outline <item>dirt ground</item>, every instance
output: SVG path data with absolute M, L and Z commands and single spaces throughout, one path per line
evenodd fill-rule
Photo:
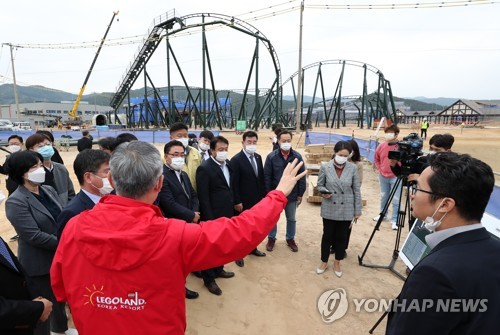
M 387 269 L 375 269 L 358 265 L 358 257 L 363 251 L 373 230 L 375 222 L 371 220 L 379 211 L 379 189 L 377 176 L 370 163 L 365 161 L 362 194 L 367 203 L 363 210 L 363 215 L 353 229 L 347 258 L 341 263 L 343 274 L 342 279 L 334 276 L 330 259 L 328 270 L 322 275 L 317 275 L 315 269 L 319 263 L 322 226 L 319 204 L 302 203 L 297 212 L 297 229 L 296 240 L 299 246 L 299 252 L 293 253 L 287 248 L 284 239 L 284 214 L 278 224 L 278 240 L 274 251 L 263 258 L 247 256 L 245 267 L 239 268 L 233 263 L 227 265 L 225 269 L 236 272 L 235 278 L 217 280 L 223 292 L 223 296 L 214 296 L 205 289 L 201 280 L 191 275 L 187 278 L 187 287 L 200 292 L 200 298 L 187 301 L 187 335 L 234 334 L 322 334 L 326 333 L 351 334 L 366 334 L 380 316 L 381 312 L 357 312 L 351 301 L 355 298 L 391 299 L 397 296 L 404 282 Z M 428 138 L 437 133 L 449 132 L 456 137 L 454 150 L 463 153 L 468 153 L 487 162 L 496 171 L 500 171 L 500 129 L 484 129 L 437 127 L 430 126 Z M 324 291 L 337 288 L 345 289 L 350 304 L 346 316 L 328 325 L 323 322 L 317 308 L 317 300 Z M 383 223 L 380 230 L 376 232 L 363 263 L 387 266 L 391 261 L 397 233 L 391 230 L 389 223 Z M 0 205 L 0 235 L 7 241 L 15 232 L 5 216 L 4 205 Z M 258 152 L 265 156 L 271 149 L 269 137 L 273 134 L 267 130 L 260 130 Z M 61 154 L 78 190 L 78 184 L 71 165 L 78 151 L 73 146 L 68 153 L 62 150 Z M 230 140 L 230 157 L 241 149 L 241 137 L 232 132 L 222 134 Z M 364 130 L 346 127 L 332 132 L 350 135 L 354 129 L 356 137 L 367 138 L 374 134 L 374 130 Z M 404 274 L 405 265 L 399 259 L 394 269 Z M 375 334 L 383 334 L 385 330 L 385 321 L 376 329 Z M 303 136 L 297 150 L 303 153 Z M 406 235 L 408 228 L 404 226 L 401 243 Z M 8 244 L 13 250 L 17 250 L 16 242 Z M 406 135 L 411 130 L 403 128 L 401 134 Z M 265 251 L 265 240 L 258 249 Z M 1 186 L 6 195 L 5 183 L 2 179 Z M 163 144 L 156 145 L 162 151 Z M 316 131 L 330 131 L 325 128 Z

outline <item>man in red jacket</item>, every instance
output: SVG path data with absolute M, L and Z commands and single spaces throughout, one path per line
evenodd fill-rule
M 203 222 L 198 225 L 189 225 L 180 220 L 164 218 L 158 207 L 152 205 L 162 187 L 163 181 L 161 155 L 155 147 L 145 142 L 136 141 L 120 145 L 113 153 L 110 162 L 110 172 L 108 177 L 116 190 L 117 196 L 110 195 L 105 197 L 91 210 L 78 215 L 68 222 L 54 258 L 51 270 L 51 282 L 55 296 L 60 301 L 69 301 L 75 325 L 81 335 L 118 334 L 183 334 L 186 326 L 185 315 L 185 278 L 191 272 L 213 267 L 242 258 L 255 248 L 277 222 L 287 202 L 286 197 L 292 190 L 296 183 L 306 172 L 296 175 L 303 164 L 296 161 L 288 165 L 277 188 L 251 209 L 236 217 Z

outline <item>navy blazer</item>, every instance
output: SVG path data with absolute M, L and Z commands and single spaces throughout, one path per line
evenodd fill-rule
M 0 243 L 5 244 L 14 263 L 17 269 L 14 269 L 10 263 L 0 254 L 0 334 L 5 335 L 22 335 L 33 334 L 33 330 L 43 311 L 43 303 L 32 301 L 33 297 L 28 290 L 24 272 L 22 267 L 6 243 L 0 237 Z
M 169 168 L 167 165 L 164 165 L 163 172 L 164 177 L 162 189 L 158 195 L 157 203 L 165 217 L 179 219 L 190 223 L 194 220 L 195 212 L 199 212 L 199 203 L 197 194 L 192 185 L 187 174 L 181 170 L 181 177 L 184 183 L 187 192 L 185 192 L 174 170 Z
M 409 275 L 403 286 L 399 299 L 406 299 L 407 307 L 413 299 L 417 299 L 422 307 L 422 299 L 432 299 L 436 305 L 436 299 L 487 299 L 487 310 L 480 312 L 456 312 L 438 312 L 433 308 L 427 308 L 425 312 L 396 312 L 389 313 L 386 334 L 498 334 L 500 326 L 500 241 L 489 234 L 485 228 L 480 228 L 451 236 L 440 243 L 424 258 L 419 262 Z M 479 309 L 483 306 L 478 304 Z
M 230 185 L 228 185 L 221 168 L 213 159 L 209 159 L 202 162 L 202 164 L 197 168 L 196 177 L 198 188 L 198 197 L 200 204 L 201 220 L 211 220 L 223 217 L 231 218 L 234 214 L 234 203 L 232 188 L 232 170 L 228 159 L 226 162 L 230 175 Z
M 58 217 L 56 223 L 57 227 L 57 231 L 56 235 L 59 240 L 66 225 L 69 220 L 75 216 L 86 210 L 89 210 L 93 208 L 95 204 L 83 191 L 80 191 L 64 208 Z
M 255 153 L 254 156 L 258 172 L 258 176 L 256 176 L 253 168 L 245 152 L 242 150 L 231 159 L 230 162 L 233 173 L 233 192 L 235 205 L 236 204 L 242 203 L 244 210 L 251 208 L 263 198 L 265 197 L 266 193 L 264 178 L 264 170 L 261 155 Z

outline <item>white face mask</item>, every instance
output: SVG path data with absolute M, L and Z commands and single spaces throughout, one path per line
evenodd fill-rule
M 437 209 L 436 209 L 431 217 L 427 217 L 424 221 L 425 227 L 427 229 L 431 232 L 435 232 L 435 231 L 441 224 L 443 219 L 444 219 L 448 212 L 445 213 L 442 218 L 436 221 L 435 222 L 434 217 L 443 203 L 447 198 L 444 198 L 439 205 Z
M 292 146 L 291 143 L 282 143 L 281 142 L 280 147 L 283 151 L 288 151 L 290 150 Z
M 395 134 L 393 133 L 385 133 L 385 137 L 387 140 L 391 140 L 395 138 Z
M 180 171 L 185 163 L 185 159 L 182 157 L 173 157 L 171 161 L 171 168 L 177 171 Z
M 216 153 L 216 157 L 215 159 L 220 162 L 223 162 L 227 160 L 228 152 L 226 151 L 217 151 Z
M 178 141 L 182 143 L 185 149 L 186 148 L 187 148 L 189 142 L 189 138 L 178 138 L 180 139 L 175 139 Z
M 209 150 L 210 146 L 209 145 L 202 142 L 200 142 L 198 146 L 199 146 L 199 147 L 202 151 L 206 151 Z
M 335 155 L 334 159 L 337 164 L 342 165 L 346 163 L 348 159 L 348 157 L 346 157 Z
M 21 150 L 21 146 L 17 145 L 9 145 L 7 149 L 12 153 L 13 153 L 17 152 Z
M 113 188 L 110 183 L 107 177 L 106 178 L 102 178 L 94 174 L 94 176 L 102 180 L 103 184 L 103 186 L 99 188 L 97 186 L 96 188 L 98 189 L 101 195 L 105 195 L 110 194 L 113 190 Z M 95 187 L 96 186 L 92 185 L 93 186 Z
M 248 154 L 254 154 L 256 152 L 257 146 L 255 145 L 247 145 L 246 144 L 245 149 Z
M 43 167 L 40 167 L 35 170 L 27 173 L 27 179 L 33 183 L 38 185 L 44 183 L 45 181 L 45 171 Z

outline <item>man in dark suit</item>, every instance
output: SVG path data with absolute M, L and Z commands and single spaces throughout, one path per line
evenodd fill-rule
M 86 149 L 92 149 L 93 142 L 91 138 L 88 130 L 84 130 L 83 132 L 82 130 L 82 138 L 80 138 L 77 142 L 77 148 L 78 152 L 80 152 Z
M 212 155 L 209 159 L 204 161 L 197 170 L 196 177 L 198 188 L 198 197 L 200 204 L 201 220 L 205 221 L 212 220 L 223 217 L 229 218 L 234 215 L 234 203 L 232 188 L 232 171 L 227 156 L 229 143 L 227 139 L 222 136 L 217 136 L 210 142 L 210 147 Z M 216 295 L 221 295 L 222 291 L 214 280 L 218 277 L 223 278 L 229 278 L 234 277 L 234 273 L 225 271 L 222 264 L 221 266 L 202 271 L 203 280 L 205 285 L 210 292 Z
M 235 204 L 234 209 L 239 213 L 254 206 L 257 203 L 266 195 L 262 157 L 256 153 L 258 138 L 257 132 L 252 131 L 248 131 L 243 134 L 243 142 L 242 140 L 243 149 L 231 159 L 230 163 L 233 173 L 233 191 Z M 256 256 L 262 257 L 267 255 L 256 248 L 250 253 Z M 241 267 L 244 266 L 244 259 L 236 260 L 236 264 Z
M 492 169 L 485 163 L 469 156 L 446 152 L 431 156 L 429 160 L 430 166 L 421 173 L 412 189 L 412 215 L 425 222 L 425 227 L 432 233 L 425 237 L 427 243 L 431 248 L 431 252 L 416 265 L 409 275 L 398 298 L 391 306 L 386 330 L 386 334 L 497 334 L 500 328 L 500 241 L 489 233 L 480 223 L 494 186 L 494 177 Z
M 24 335 L 33 334 L 33 330 L 39 320 L 43 322 L 47 320 L 52 310 L 52 302 L 42 297 L 33 298 L 28 290 L 25 275 L 21 265 L 5 242 L 0 237 L 0 334 L 5 335 Z
M 100 200 L 101 196 L 108 194 L 113 190 L 107 178 L 109 170 L 109 163 L 110 155 L 101 150 L 87 149 L 79 153 L 75 159 L 73 167 L 81 188 L 80 192 L 63 208 L 63 210 L 57 218 L 57 237 L 60 238 L 65 227 L 68 221 L 75 216 L 86 210 L 92 209 L 96 203 Z
M 198 223 L 200 219 L 199 204 L 198 198 L 186 172 L 181 170 L 185 162 L 185 152 L 183 144 L 180 141 L 174 140 L 167 143 L 164 147 L 164 154 L 165 164 L 163 168 L 163 174 L 164 176 L 162 189 L 158 195 L 157 203 L 165 217 L 178 219 L 193 223 Z M 186 298 L 191 299 L 195 299 L 200 295 L 196 292 L 186 288 Z
M 213 138 L 214 138 L 214 134 L 211 131 L 207 130 L 202 130 L 204 131 L 200 132 L 198 143 L 196 147 L 198 150 L 203 161 L 209 159 L 211 155 L 210 147 L 210 143 Z

